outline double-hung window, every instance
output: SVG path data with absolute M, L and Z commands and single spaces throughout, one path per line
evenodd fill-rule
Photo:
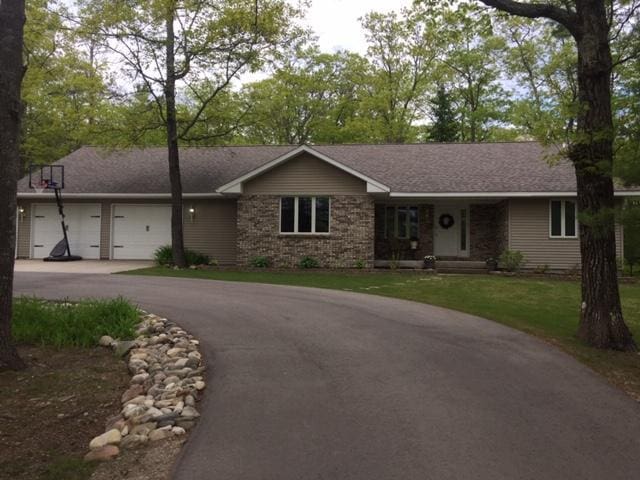
M 569 200 L 552 200 L 550 203 L 550 236 L 553 238 L 577 238 L 578 227 L 577 214 L 577 210 L 575 201 Z
M 418 237 L 418 207 L 414 206 L 386 206 L 385 213 L 385 234 L 386 238 L 390 238 L 395 237 L 401 239 L 409 239 Z
M 322 234 L 329 233 L 330 213 L 330 201 L 329 197 L 314 197 L 292 196 L 290 197 L 281 197 L 280 204 L 280 232 L 285 234 L 290 233 L 299 233 Z

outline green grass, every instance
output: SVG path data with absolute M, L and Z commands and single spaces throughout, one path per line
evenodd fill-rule
M 49 466 L 43 475 L 41 480 L 58 480 L 62 479 L 69 480 L 85 480 L 90 478 L 97 465 L 95 462 L 86 462 L 81 458 L 65 456 L 56 458 Z
M 579 281 L 561 279 L 503 276 L 491 275 L 432 275 L 410 272 L 350 272 L 286 271 L 176 270 L 159 267 L 126 272 L 126 274 L 197 278 L 230 281 L 263 283 L 337 289 L 404 299 L 445 307 L 484 317 L 526 332 L 553 343 L 607 377 L 640 399 L 640 355 L 598 350 L 583 345 L 575 336 L 579 319 L 580 290 Z M 636 339 L 640 339 L 640 283 L 627 283 L 620 286 L 625 319 Z
M 134 337 L 136 324 L 140 321 L 137 308 L 122 298 L 107 300 L 89 300 L 74 304 L 63 302 L 49 302 L 30 297 L 15 298 L 12 329 L 15 341 L 22 344 L 47 345 L 58 347 L 88 347 L 96 345 L 101 335 L 109 335 L 115 338 L 126 339 Z

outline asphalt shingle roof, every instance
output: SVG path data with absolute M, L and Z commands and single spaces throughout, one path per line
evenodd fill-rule
M 545 156 L 546 151 L 540 144 L 533 142 L 506 143 L 415 144 L 403 145 L 318 145 L 311 148 L 391 188 L 391 192 L 442 193 L 508 192 L 570 192 L 576 189 L 573 167 L 565 160 L 550 166 Z M 97 147 L 83 147 L 55 163 L 65 164 L 65 193 L 106 193 L 133 194 L 170 193 L 166 148 L 108 150 Z M 226 146 L 222 147 L 182 147 L 180 153 L 183 188 L 185 193 L 212 193 L 219 187 L 256 168 L 297 148 L 297 146 Z M 29 192 L 27 179 L 19 181 L 19 193 Z

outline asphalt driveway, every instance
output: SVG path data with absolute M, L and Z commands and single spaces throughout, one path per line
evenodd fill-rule
M 208 385 L 202 406 L 203 416 L 175 470 L 176 480 L 402 479 L 631 479 L 640 473 L 640 405 L 561 352 L 525 334 L 473 316 L 421 304 L 354 293 L 290 287 L 169 278 L 35 273 L 16 273 L 16 291 L 50 298 L 125 295 L 146 309 L 175 320 L 199 338 L 208 363 Z

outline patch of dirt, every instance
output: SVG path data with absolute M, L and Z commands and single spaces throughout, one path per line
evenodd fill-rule
M 146 444 L 138 449 L 131 449 L 121 450 L 121 454 L 114 460 L 100 464 L 91 477 L 91 480 L 169 480 L 173 465 L 177 458 L 182 446 L 186 440 L 184 437 L 175 437 L 164 440 Z
M 55 479 L 78 480 L 89 478 L 96 465 L 83 463 L 83 456 L 87 453 L 89 440 L 104 432 L 105 420 L 120 411 L 120 395 L 128 387 L 129 377 L 125 364 L 107 350 L 99 348 L 86 349 L 39 347 L 20 347 L 19 352 L 28 365 L 28 369 L 18 372 L 5 371 L 0 373 L 0 479 L 23 480 L 51 480 Z

